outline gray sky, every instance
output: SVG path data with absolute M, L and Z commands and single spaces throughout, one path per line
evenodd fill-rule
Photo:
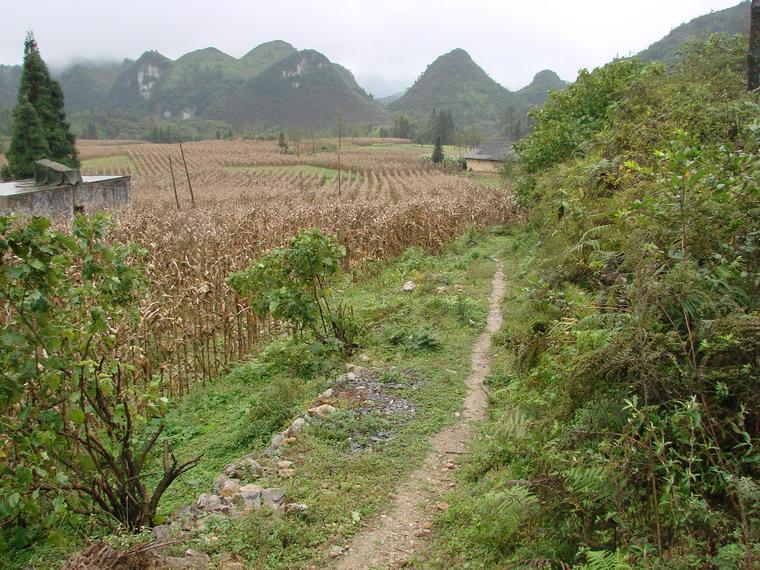
M 313 48 L 352 70 L 361 84 L 378 97 L 407 88 L 434 58 L 457 47 L 464 48 L 494 79 L 512 90 L 528 84 L 536 72 L 550 67 L 566 79 L 574 79 L 580 67 L 594 68 L 616 57 L 636 53 L 669 32 L 674 27 L 699 15 L 738 4 L 739 0 L 362 0 L 217 0 L 210 2 L 185 0 L 0 0 L 0 64 L 20 64 L 25 31 L 34 30 L 44 59 L 55 68 L 77 60 L 136 59 L 144 50 L 155 49 L 174 60 L 187 51 L 212 46 L 238 58 L 257 44 L 279 38 L 300 49 Z

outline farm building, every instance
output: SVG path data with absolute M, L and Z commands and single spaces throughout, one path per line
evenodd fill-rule
M 56 218 L 70 219 L 77 213 L 120 208 L 129 205 L 131 197 L 130 176 L 81 176 L 79 171 L 49 160 L 41 160 L 35 162 L 35 178 L 31 179 L 4 183 L 0 183 L 0 213 L 6 214 L 15 213 Z
M 499 137 L 492 137 L 484 142 L 480 147 L 470 152 L 465 155 L 467 169 L 477 172 L 495 172 L 505 160 L 511 160 L 515 159 L 515 154 L 512 148 L 512 143 L 507 139 Z

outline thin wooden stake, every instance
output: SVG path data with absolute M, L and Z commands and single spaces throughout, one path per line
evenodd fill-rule
M 341 170 L 340 155 L 340 151 L 338 151 L 337 156 L 338 178 L 338 197 L 342 196 L 341 195 Z
M 172 160 L 171 154 L 169 157 L 169 163 L 171 174 L 174 194 L 175 198 L 176 206 L 179 212 L 181 210 L 177 192 L 175 176 L 173 171 Z
M 190 193 L 192 206 L 195 207 L 194 195 L 188 170 L 187 164 L 185 158 L 184 152 L 183 151 L 182 142 L 180 138 L 178 138 L 178 141 L 185 170 L 189 189 Z

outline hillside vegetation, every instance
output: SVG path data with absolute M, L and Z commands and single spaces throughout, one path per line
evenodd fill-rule
M 704 39 L 711 34 L 724 34 L 731 35 L 748 33 L 750 17 L 750 0 L 745 0 L 730 8 L 709 13 L 698 17 L 673 29 L 670 33 L 638 54 L 639 59 L 646 61 L 660 60 L 670 65 L 680 61 L 684 44 L 691 40 Z
M 434 558 L 452 568 L 468 561 L 469 567 L 692 568 L 753 568 L 760 557 L 759 511 L 760 377 L 760 259 L 758 255 L 760 167 L 760 97 L 746 93 L 746 38 L 716 38 L 688 47 L 683 63 L 668 72 L 663 64 L 624 59 L 582 75 L 567 91 L 552 95 L 544 108 L 534 113 L 535 131 L 516 146 L 524 169 L 517 186 L 520 200 L 529 211 L 530 228 L 517 231 L 506 255 L 514 267 L 512 291 L 495 348 L 502 352 L 490 382 L 492 410 L 485 438 L 462 477 L 463 487 L 442 522 L 442 533 Z

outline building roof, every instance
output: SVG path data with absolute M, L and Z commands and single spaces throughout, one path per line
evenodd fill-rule
M 26 179 L 22 180 L 0 183 L 0 197 L 4 197 L 35 192 L 57 188 L 61 186 L 53 185 L 40 185 L 36 184 L 34 179 Z M 124 178 L 127 176 L 83 176 L 82 181 L 84 184 Z
M 509 139 L 502 137 L 492 137 L 487 140 L 478 148 L 471 151 L 465 155 L 465 159 L 489 160 L 496 161 L 502 161 L 508 158 L 512 159 L 516 156 L 512 147 L 512 143 Z

